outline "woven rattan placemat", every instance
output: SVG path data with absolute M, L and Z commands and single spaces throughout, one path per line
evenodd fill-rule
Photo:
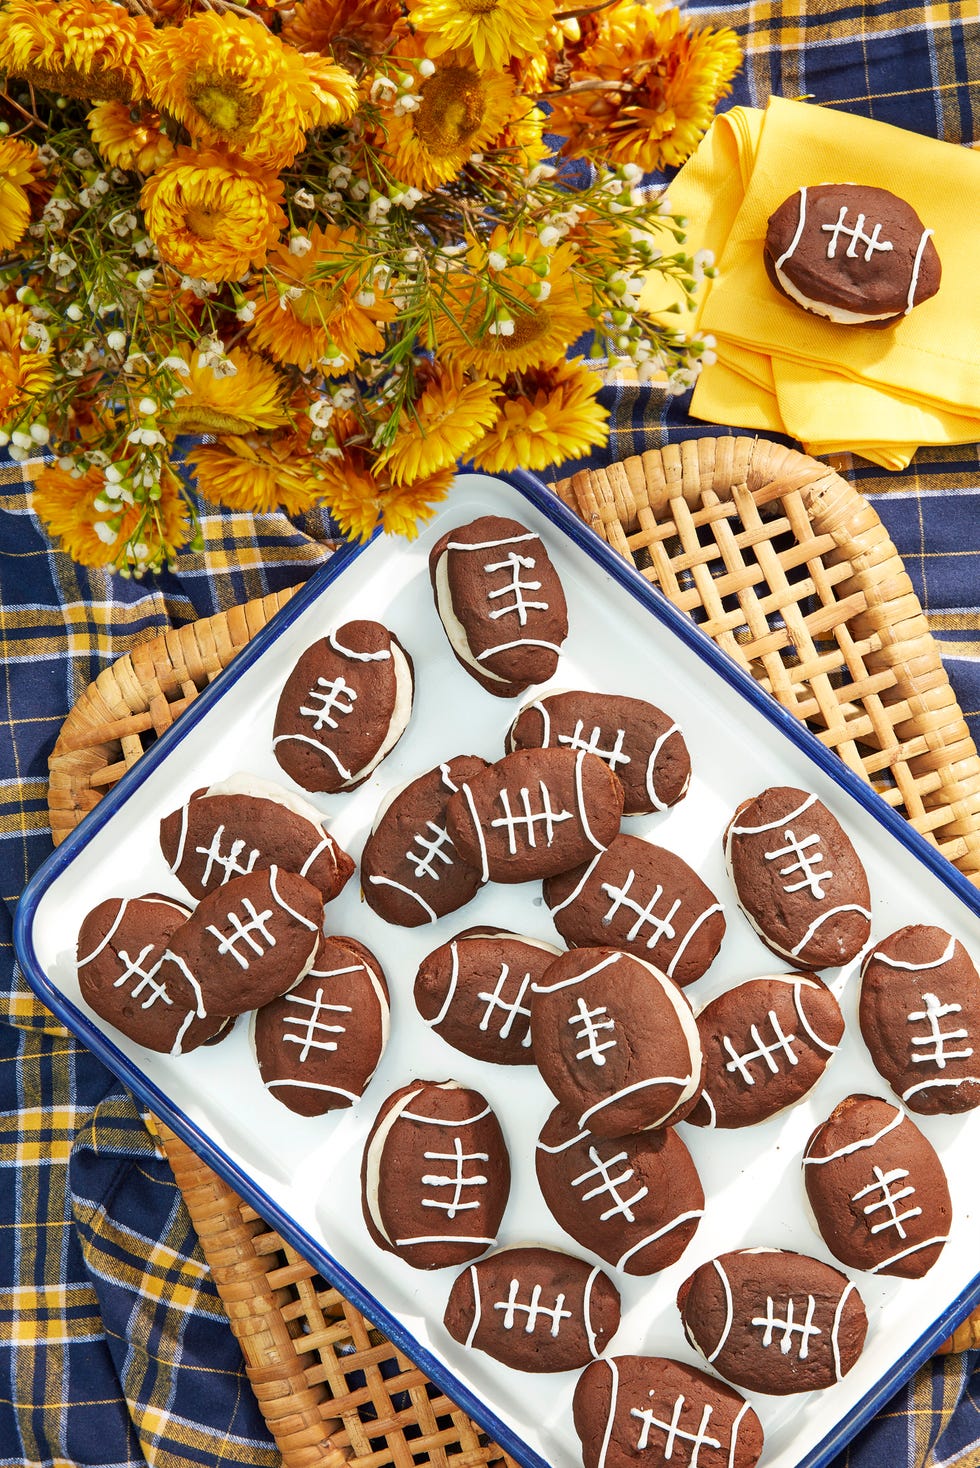
M 689 441 L 556 484 L 558 495 L 899 810 L 978 886 L 980 882 L 980 762 L 905 569 L 873 509 L 837 474 L 816 460 L 763 440 L 727 437 Z M 357 1468 L 405 1468 L 430 1461 L 442 1468 L 470 1468 L 513 1461 L 167 1128 L 158 1129 L 245 1359 L 249 1377 L 287 1468 L 335 1468 L 346 1458 Z M 287 599 L 286 591 L 152 638 L 112 665 L 83 693 L 66 721 L 51 757 L 49 799 L 53 836 L 57 844 Z M 980 1343 L 980 1311 L 947 1344 L 956 1349 Z

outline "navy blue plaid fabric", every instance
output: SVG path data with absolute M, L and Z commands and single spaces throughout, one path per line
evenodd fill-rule
M 30 509 L 29 472 L 0 464 L 0 1052 L 0 1468 L 208 1468 L 215 1464 L 270 1468 L 280 1460 L 245 1379 L 243 1364 L 172 1177 L 129 1095 L 32 997 L 17 972 L 11 939 L 11 914 L 27 880 L 51 848 L 46 807 L 47 758 L 64 717 L 85 686 L 122 653 L 161 630 L 303 580 L 328 554 L 329 526 L 321 516 L 293 524 L 281 517 L 205 513 L 205 553 L 184 559 L 177 573 L 142 584 L 82 570 L 52 550 Z M 957 143 L 980 136 L 980 2 L 972 0 L 920 6 L 892 0 L 753 0 L 745 6 L 689 3 L 692 16 L 739 31 L 747 60 L 730 102 L 763 107 L 770 92 L 849 110 Z M 834 464 L 872 500 L 906 562 L 975 739 L 980 735 L 980 447 L 921 451 L 907 471 L 894 475 L 843 457 Z M 850 1468 L 980 1468 L 980 1351 L 929 1362 L 842 1454 Z M 686 418 L 687 403 L 641 388 L 606 388 L 612 427 L 610 445 L 591 462 L 605 463 L 681 436 L 714 431 Z

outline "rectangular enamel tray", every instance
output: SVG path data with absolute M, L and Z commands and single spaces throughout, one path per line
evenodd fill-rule
M 359 1168 L 364 1140 L 383 1098 L 413 1078 L 454 1079 L 483 1091 L 498 1114 L 512 1155 L 513 1185 L 498 1244 L 536 1241 L 584 1253 L 551 1219 L 536 1188 L 534 1138 L 554 1102 L 533 1067 L 492 1067 L 455 1052 L 420 1019 L 411 997 L 420 958 L 464 927 L 489 923 L 558 942 L 538 884 L 486 887 L 466 909 L 414 931 L 387 926 L 361 902 L 356 876 L 327 912 L 327 930 L 357 936 L 380 957 L 392 990 L 392 1041 L 363 1099 L 350 1110 L 314 1119 L 297 1118 L 263 1089 L 242 1019 L 223 1043 L 176 1059 L 144 1051 L 95 1018 L 79 997 L 74 961 L 75 934 L 86 911 L 105 898 L 153 891 L 183 895 L 158 850 L 158 822 L 194 790 L 243 770 L 291 786 L 271 755 L 272 725 L 280 687 L 302 650 L 336 626 L 355 618 L 377 618 L 393 630 L 415 659 L 416 702 L 408 732 L 367 783 L 349 796 L 311 796 L 340 842 L 357 859 L 383 793 L 456 753 L 501 757 L 505 731 L 521 703 L 489 696 L 456 663 L 435 613 L 427 570 L 428 548 L 446 530 L 490 511 L 518 519 L 542 535 L 567 592 L 570 630 L 552 688 L 585 687 L 646 697 L 676 718 L 691 750 L 694 774 L 687 798 L 669 812 L 625 820 L 624 829 L 662 843 L 687 859 L 725 904 L 729 930 L 710 972 L 686 991 L 696 1009 L 734 982 L 781 969 L 737 909 L 722 861 L 721 835 L 737 802 L 777 783 L 813 789 L 842 822 L 870 874 L 875 938 L 911 922 L 938 923 L 980 958 L 980 895 L 936 851 L 534 479 L 463 475 L 416 543 L 383 538 L 338 552 L 261 632 L 53 855 L 28 886 L 17 909 L 15 943 L 24 971 L 37 994 L 118 1076 L 526 1468 L 581 1468 L 570 1408 L 577 1373 L 528 1378 L 454 1342 L 441 1322 L 455 1270 L 416 1271 L 369 1241 L 360 1212 Z M 658 1276 L 642 1279 L 612 1273 L 623 1295 L 623 1322 L 609 1353 L 666 1355 L 704 1366 L 684 1336 L 673 1299 L 692 1269 L 721 1251 L 758 1245 L 786 1247 L 834 1262 L 806 1214 L 799 1159 L 810 1132 L 851 1091 L 892 1095 L 869 1061 L 857 1024 L 858 961 L 826 976 L 841 993 L 848 1028 L 841 1048 L 810 1095 L 795 1108 L 754 1128 L 721 1134 L 680 1126 L 705 1185 L 707 1212 L 682 1259 Z M 951 1240 L 925 1280 L 907 1282 L 851 1273 L 869 1310 L 870 1328 L 864 1354 L 846 1379 L 827 1391 L 786 1398 L 749 1394 L 765 1428 L 764 1468 L 823 1465 L 980 1300 L 977 1218 L 980 1213 L 979 1111 L 959 1117 L 915 1118 L 943 1157 L 954 1200 Z

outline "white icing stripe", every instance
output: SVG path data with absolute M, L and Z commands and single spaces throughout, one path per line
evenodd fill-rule
M 412 1099 L 422 1093 L 420 1088 L 408 1092 L 395 1103 L 379 1123 L 366 1150 L 364 1161 L 364 1198 L 370 1219 L 381 1236 L 389 1245 L 393 1242 L 385 1226 L 380 1209 L 380 1170 L 382 1157 L 389 1133 Z
M 931 962 L 910 962 L 892 958 L 878 950 L 872 952 L 869 958 L 869 962 L 879 962 L 891 968 L 916 972 L 934 969 L 941 967 L 951 959 L 955 949 L 956 939 L 950 935 L 948 944 L 941 956 Z
M 174 962 L 182 972 L 184 977 L 191 988 L 196 1000 L 195 1011 L 199 1018 L 207 1018 L 207 1013 L 200 984 L 191 972 L 182 958 L 168 949 L 164 955 L 164 960 L 168 959 Z
M 77 967 L 81 968 L 89 963 L 105 949 L 118 929 L 125 911 L 131 899 L 122 899 L 116 915 L 106 934 L 94 950 L 85 957 L 77 960 Z
M 780 829 L 790 821 L 796 818 L 809 808 L 817 799 L 816 794 L 810 794 L 799 807 L 781 817 L 776 821 L 754 826 L 731 826 L 729 834 L 729 839 L 734 835 L 755 835 L 766 831 Z
M 915 302 L 915 293 L 917 288 L 923 255 L 929 238 L 933 235 L 934 231 L 930 227 L 923 230 L 918 244 L 914 260 L 905 310 L 904 314 L 908 314 L 913 309 Z
M 580 880 L 565 899 L 549 909 L 553 915 L 563 910 L 575 901 L 589 880 L 597 864 L 605 852 L 599 852 L 590 862 Z
M 751 1405 L 746 1399 L 742 1405 L 732 1424 L 730 1435 L 730 1448 L 727 1468 L 734 1468 L 738 1436 L 742 1420 Z
M 429 1022 L 432 1027 L 438 1027 L 446 1017 L 452 1003 L 457 988 L 459 971 L 458 943 L 454 940 L 450 945 L 452 964 L 450 979 L 445 1000 L 437 1015 Z
M 704 1089 L 701 1094 L 700 1100 L 706 1104 L 710 1114 L 706 1129 L 715 1129 L 717 1122 L 717 1112 L 708 1092 Z
M 281 908 L 295 918 L 297 922 L 309 930 L 315 932 L 319 932 L 319 924 L 307 918 L 288 904 L 281 895 L 277 886 L 278 867 L 274 865 L 269 870 L 269 883 L 273 896 Z
M 429 1124 L 454 1128 L 459 1128 L 471 1125 L 492 1114 L 492 1109 L 488 1104 L 482 1111 L 476 1114 L 462 1118 L 448 1118 L 444 1116 L 430 1116 L 404 1110 L 400 1113 L 404 1118 L 423 1124 Z M 420 1092 L 414 1092 L 414 1096 Z
M 471 1265 L 469 1271 L 474 1304 L 473 1320 L 465 1341 L 465 1347 L 472 1347 L 475 1336 L 480 1323 L 482 1313 L 480 1289 L 478 1276 L 475 1265 Z
M 817 918 L 810 925 L 801 939 L 790 951 L 789 956 L 795 959 L 811 940 L 820 927 L 829 919 L 845 912 L 852 911 L 863 915 L 871 923 L 871 914 L 869 910 L 858 904 L 841 904 L 830 909 Z
M 775 263 L 775 267 L 778 271 L 787 259 L 791 258 L 797 248 L 805 227 L 806 219 L 806 212 L 807 190 L 805 186 L 801 186 L 798 192 L 800 197 L 798 221 L 795 233 L 788 247 Z
M 723 913 L 725 908 L 719 903 L 715 903 L 700 914 L 687 932 L 665 971 L 668 977 L 672 977 L 676 967 L 692 938 L 708 918 L 717 912 Z
M 712 1259 L 712 1264 L 722 1283 L 726 1304 L 726 1317 L 720 1338 L 714 1349 L 706 1358 L 709 1363 L 713 1363 L 722 1350 L 728 1338 L 733 1322 L 733 1301 L 729 1282 L 724 1270 L 717 1259 Z
M 692 1209 L 678 1215 L 668 1223 L 652 1233 L 646 1236 L 626 1251 L 618 1260 L 615 1267 L 620 1270 L 624 1269 L 626 1262 L 637 1253 L 643 1250 L 646 1246 L 662 1237 L 690 1219 L 700 1219 L 704 1214 L 704 1209 Z
M 542 647 L 552 651 L 559 656 L 561 652 L 560 646 L 543 639 L 521 638 L 493 646 L 476 655 L 476 661 L 481 663 L 499 653 L 518 647 L 522 648 L 529 647 Z
M 183 1053 L 182 1044 L 184 1038 L 195 1017 L 194 1011 L 188 1011 L 179 1029 L 172 1047 L 169 1053 L 174 1056 L 178 1056 Z
M 468 807 L 475 831 L 479 842 L 481 857 L 481 878 L 485 883 L 489 878 L 489 871 L 486 845 L 481 824 L 469 784 L 465 783 L 461 788 Z
M 337 639 L 339 630 L 335 630 L 328 634 L 327 640 L 332 649 L 339 654 L 356 661 L 387 661 L 393 656 L 390 648 L 382 649 L 372 652 L 358 652 L 340 643 Z
M 440 763 L 439 768 L 443 785 L 453 793 L 457 793 L 459 788 L 454 782 L 451 776 L 449 763 Z
M 594 1267 L 589 1276 L 584 1290 L 583 1313 L 590 1352 L 594 1358 L 598 1356 L 597 1341 L 596 1334 L 591 1319 L 590 1311 L 591 1295 L 594 1283 L 600 1272 L 599 1267 Z
M 550 715 L 545 702 L 538 700 L 526 706 L 530 709 L 535 709 L 540 713 L 542 721 L 542 730 L 540 738 L 541 747 L 546 748 L 551 746 L 551 722 Z M 526 711 L 522 710 L 522 714 Z
M 575 774 L 576 796 L 580 823 L 590 844 L 600 853 L 605 850 L 605 846 L 596 839 L 588 821 L 583 784 L 582 768 L 585 756 L 588 751 L 580 750 L 576 757 Z
M 892 1119 L 876 1133 L 869 1137 L 861 1138 L 854 1142 L 848 1144 L 834 1152 L 825 1156 L 815 1157 L 806 1154 L 803 1159 L 803 1165 L 822 1165 L 863 1149 L 875 1146 L 882 1138 L 896 1128 L 905 1118 L 905 1112 L 899 1107 L 895 1105 L 895 1113 Z
M 682 1094 L 670 1107 L 663 1117 L 647 1124 L 644 1130 L 649 1130 L 662 1124 L 666 1117 L 672 1114 L 684 1100 L 683 1089 L 691 1085 L 692 1075 L 682 1077 L 669 1076 L 653 1077 L 632 1084 L 605 1097 L 581 1114 L 578 1120 L 578 1126 L 585 1126 L 588 1120 L 596 1113 L 626 1096 L 647 1088 L 659 1085 L 676 1085 L 682 1088 Z
M 802 1005 L 801 992 L 804 987 L 817 987 L 810 981 L 798 980 L 794 985 L 794 1001 L 799 1023 L 814 1044 L 829 1055 L 834 1054 L 839 1047 L 825 1043 L 816 1033 L 811 1025 Z
M 337 863 L 335 849 L 329 836 L 324 834 L 323 838 L 310 854 L 299 869 L 299 874 L 305 878 L 307 873 L 325 849 L 330 852 L 333 862 L 334 869 L 336 869 Z
M 177 849 L 172 865 L 172 870 L 177 870 L 181 865 L 183 858 L 189 819 L 189 803 L 185 803 L 181 810 L 180 828 Z
M 928 1239 L 890 1256 L 886 1259 L 875 1265 L 868 1272 L 876 1274 L 884 1270 L 889 1266 L 913 1253 L 921 1251 L 935 1245 L 944 1245 L 948 1240 L 948 1234 Z
M 921 1091 L 936 1087 L 954 1087 L 971 1083 L 980 1085 L 980 1076 L 967 1075 L 957 1078 L 938 1078 L 920 1082 L 901 1093 L 903 1102 L 911 1096 Z
M 355 1102 L 360 1098 L 360 1093 L 350 1091 L 338 1086 L 324 1084 L 296 1078 L 282 1078 L 265 1081 L 266 1086 L 271 1089 L 280 1088 L 292 1088 L 307 1089 L 341 1095 Z
M 334 752 L 326 745 L 308 735 L 298 734 L 283 734 L 272 739 L 273 748 L 284 742 L 301 742 L 309 744 L 328 757 L 345 780 L 349 780 L 353 778 L 350 770 L 342 764 Z
M 502 539 L 468 543 L 449 541 L 446 545 L 445 550 L 474 551 L 483 550 L 507 545 L 524 543 L 539 539 L 535 532 L 527 532 L 523 534 Z
M 842 1377 L 839 1343 L 839 1329 L 845 1303 L 849 1295 L 855 1288 L 853 1282 L 849 1281 L 841 1295 L 835 1313 L 831 1336 L 835 1373 L 835 1379 L 839 1381 Z
M 615 951 L 593 967 L 571 977 L 549 985 L 535 984 L 531 986 L 534 993 L 550 993 L 582 982 L 601 972 L 613 964 L 618 963 L 622 955 L 619 951 Z
M 549 1145 L 540 1140 L 537 1143 L 537 1149 L 552 1155 L 559 1154 L 575 1144 L 582 1141 L 589 1136 L 588 1130 L 582 1130 L 567 1140 L 555 1146 Z
M 646 790 L 651 803 L 658 810 L 664 810 L 668 807 L 660 800 L 656 793 L 654 781 L 655 766 L 663 745 L 670 736 L 681 731 L 675 722 L 659 736 L 653 746 L 648 762 L 646 774 Z
M 610 1372 L 609 1406 L 605 1429 L 596 1468 L 604 1468 L 618 1403 L 619 1375 L 615 1360 L 610 1358 L 606 1363 Z
M 415 891 L 393 879 L 369 874 L 368 880 L 372 885 L 392 887 L 414 899 L 426 912 L 429 916 L 429 920 L 433 922 L 437 921 L 437 915 L 433 908 Z
M 451 1235 L 439 1235 L 404 1237 L 398 1238 L 394 1241 L 398 1247 L 420 1244 L 441 1243 L 469 1243 L 491 1245 L 495 1242 L 495 1237 L 477 1236 L 470 1236 L 458 1234 Z

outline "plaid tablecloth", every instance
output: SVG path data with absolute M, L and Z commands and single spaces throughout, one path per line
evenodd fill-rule
M 26 881 L 50 849 L 46 810 L 47 755 L 73 701 L 104 666 L 156 631 L 303 580 L 325 558 L 326 522 L 205 513 L 206 553 L 184 559 L 178 573 L 143 585 L 83 571 L 52 550 L 31 513 L 26 470 L 0 465 L 0 1029 L 0 1464 L 46 1468 L 188 1468 L 192 1465 L 275 1465 L 280 1460 L 247 1385 L 240 1356 L 170 1173 L 127 1093 L 32 997 L 17 973 L 11 940 L 11 915 Z M 740 31 L 747 61 L 731 101 L 761 106 L 771 92 L 848 109 L 954 142 L 969 142 L 980 133 L 980 0 L 922 6 L 891 0 L 749 0 L 746 5 L 704 6 L 688 8 Z M 857 461 L 836 463 L 874 503 L 906 562 L 976 739 L 980 740 L 980 447 L 921 453 L 905 473 L 890 476 Z M 844 1454 L 858 1468 L 980 1464 L 980 1352 L 930 1362 Z M 686 434 L 712 431 L 685 418 L 685 400 L 668 404 L 650 389 L 607 389 L 614 430 L 603 463 Z

